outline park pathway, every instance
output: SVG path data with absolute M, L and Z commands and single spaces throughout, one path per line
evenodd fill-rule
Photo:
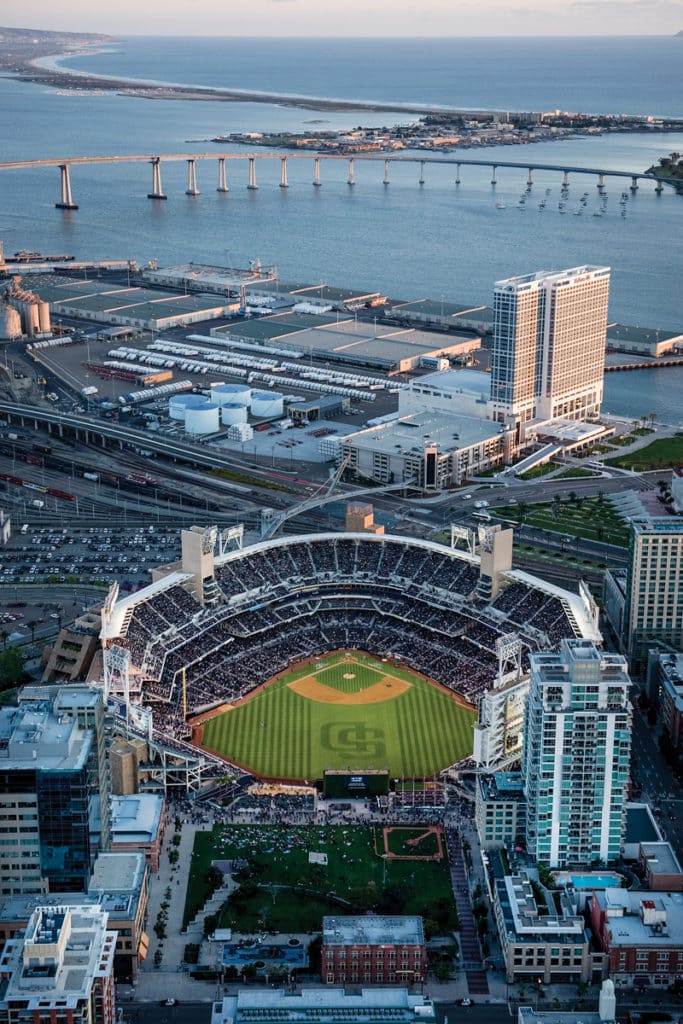
M 460 834 L 456 831 L 448 831 L 447 836 L 450 863 L 451 879 L 457 912 L 460 924 L 460 940 L 462 960 L 469 993 L 473 995 L 487 995 L 489 991 L 488 982 L 471 902 L 470 886 Z

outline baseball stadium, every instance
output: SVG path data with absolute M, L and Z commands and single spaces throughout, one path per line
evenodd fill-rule
M 181 749 L 201 750 L 257 778 L 312 783 L 331 771 L 386 772 L 390 777 L 428 778 L 471 756 L 477 702 L 498 676 L 500 643 L 512 634 L 520 637 L 524 659 L 534 650 L 554 650 L 564 637 L 598 638 L 596 610 L 585 587 L 575 594 L 512 568 L 511 540 L 504 530 L 482 529 L 467 551 L 428 541 L 386 535 L 337 533 L 282 537 L 227 551 L 216 531 L 197 528 L 183 532 L 183 561 L 154 570 L 154 583 L 118 601 L 115 591 L 103 610 L 102 638 L 105 667 L 110 651 L 126 654 L 126 700 L 151 709 L 154 735 Z M 117 678 L 110 675 L 109 688 L 116 690 Z

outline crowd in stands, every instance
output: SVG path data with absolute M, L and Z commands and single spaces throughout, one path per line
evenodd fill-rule
M 123 641 L 145 677 L 145 697 L 155 705 L 155 728 L 183 743 L 190 733 L 178 710 L 184 692 L 190 714 L 235 701 L 300 659 L 340 649 L 358 649 L 393 658 L 454 690 L 475 704 L 483 691 L 492 684 L 497 670 L 496 641 L 501 635 L 516 631 L 522 638 L 525 651 L 557 643 L 573 632 L 560 599 L 519 580 L 508 584 L 489 606 L 478 596 L 479 565 L 458 553 L 392 540 L 381 542 L 341 537 L 333 541 L 308 538 L 235 554 L 216 567 L 216 580 L 225 601 L 205 609 L 181 586 L 173 586 L 134 607 Z

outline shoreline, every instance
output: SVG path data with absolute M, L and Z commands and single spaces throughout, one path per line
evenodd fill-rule
M 101 52 L 101 45 L 97 50 L 89 47 L 73 49 L 63 53 L 39 55 L 17 65 L 5 76 L 15 80 L 67 90 L 109 92 L 141 99 L 255 103 L 333 113 L 357 113 L 366 112 L 408 114 L 414 115 L 445 114 L 462 115 L 473 111 L 449 107 L 316 97 L 296 94 L 285 94 L 236 89 L 184 85 L 100 75 L 63 68 L 59 65 L 60 60 L 86 53 L 90 54 Z M 478 113 L 500 113 L 482 110 Z
M 97 74 L 62 67 L 60 61 L 84 54 L 95 54 L 108 51 L 118 40 L 111 38 L 90 44 L 71 46 L 59 52 L 37 53 L 18 62 L 6 71 L 5 77 L 51 88 L 78 91 L 106 92 L 143 99 L 244 103 L 253 103 L 327 113 L 391 113 L 423 117 L 433 115 L 460 117 L 489 115 L 494 116 L 509 116 L 520 112 L 490 108 L 470 108 L 429 104 L 392 102 L 379 100 L 361 100 L 259 91 L 246 89 L 191 85 Z M 683 131 L 683 118 L 664 118 L 673 126 L 647 130 L 655 134 Z M 634 127 L 621 126 L 615 129 L 607 127 L 603 131 L 638 131 L 646 115 L 628 115 Z M 603 112 L 589 116 L 613 117 Z

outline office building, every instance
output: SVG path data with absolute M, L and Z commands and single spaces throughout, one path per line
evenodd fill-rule
M 101 693 L 83 686 L 67 687 L 27 687 L 22 690 L 18 707 L 0 709 L 0 832 L 2 839 L 0 854 L 0 894 L 41 893 L 48 891 L 85 892 L 96 853 L 110 843 L 109 786 L 105 741 L 104 708 Z
M 647 659 L 648 649 L 660 643 L 672 651 L 683 651 L 683 520 L 672 517 L 659 517 L 632 521 L 623 620 L 623 650 L 634 665 L 642 665 Z
M 0 979 L 4 981 L 0 1007 L 0 1024 L 115 1024 L 114 956 L 116 933 L 107 929 L 107 914 L 99 906 L 37 907 L 33 913 L 24 934 L 7 941 L 0 959 Z
M 543 271 L 496 282 L 494 293 L 494 331 L 492 356 L 491 395 L 496 420 L 517 428 L 530 420 L 559 418 L 579 420 L 595 419 L 599 416 L 603 393 L 604 360 L 610 275 L 610 268 L 583 266 L 559 272 Z
M 527 801 L 527 847 L 532 856 L 552 867 L 611 862 L 620 856 L 623 838 L 631 742 L 630 680 L 624 657 L 601 652 L 592 641 L 563 640 L 559 653 L 534 653 L 530 655 L 530 682 L 526 716 L 523 767 L 524 789 Z
M 475 803 L 475 818 L 481 849 L 486 850 L 503 848 L 515 845 L 523 841 L 526 827 L 526 807 L 521 776 L 519 772 L 497 772 L 490 774 L 479 774 L 476 778 Z
M 426 976 L 426 948 L 421 917 L 411 916 L 352 916 L 352 917 L 323 917 L 321 960 L 321 977 L 329 985 L 360 984 L 391 984 L 410 985 L 424 981 Z

